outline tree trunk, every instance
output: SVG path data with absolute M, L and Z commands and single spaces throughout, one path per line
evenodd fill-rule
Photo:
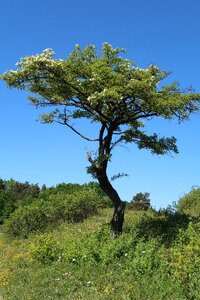
M 122 200 L 119 206 L 114 208 L 114 212 L 113 217 L 110 223 L 111 228 L 111 232 L 112 232 L 114 238 L 117 238 L 119 234 L 123 233 L 122 232 L 122 229 L 124 220 L 125 204 Z
M 124 220 L 125 204 L 120 198 L 117 192 L 113 187 L 109 181 L 105 170 L 101 171 L 97 173 L 97 178 L 99 182 L 99 184 L 101 188 L 112 201 L 114 208 L 114 212 L 113 217 L 110 223 L 111 231 L 114 238 L 117 238 L 120 233 L 121 235 Z

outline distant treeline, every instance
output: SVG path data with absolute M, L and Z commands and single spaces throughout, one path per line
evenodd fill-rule
M 21 206 L 26 206 L 34 202 L 42 199 L 46 199 L 46 200 L 50 198 L 54 195 L 63 194 L 72 194 L 79 191 L 83 190 L 88 191 L 92 190 L 95 191 L 102 201 L 102 206 L 106 206 L 110 207 L 112 205 L 110 201 L 106 196 L 104 192 L 99 187 L 98 183 L 94 182 L 90 182 L 86 184 L 81 185 L 76 183 L 61 183 L 54 187 L 47 188 L 45 184 L 41 187 L 37 184 L 32 184 L 28 182 L 22 183 L 17 181 L 13 179 L 7 180 L 0 179 L 0 224 L 2 224 L 15 210 Z
M 112 203 L 111 201 L 102 190 L 97 182 L 92 181 L 88 183 L 83 184 L 73 183 L 63 183 L 47 188 L 44 183 L 40 188 L 38 184 L 32 184 L 27 181 L 24 183 L 22 183 L 13 179 L 7 180 L 0 179 L 0 224 L 3 224 L 5 219 L 7 219 L 17 208 L 29 205 L 36 202 L 41 201 L 47 201 L 52 198 L 57 199 L 62 198 L 63 195 L 71 195 L 82 192 L 87 191 L 93 191 L 98 199 L 97 207 L 112 207 Z M 179 199 L 178 203 L 174 209 L 176 209 L 180 212 L 185 213 L 191 216 L 200 216 L 200 188 L 193 188 L 190 193 L 186 194 L 180 199 Z M 150 208 L 152 209 L 150 203 L 150 194 L 146 192 L 147 193 L 137 193 L 133 198 L 131 202 L 126 202 L 127 209 L 136 210 L 146 210 Z M 54 206 L 56 203 L 54 200 Z

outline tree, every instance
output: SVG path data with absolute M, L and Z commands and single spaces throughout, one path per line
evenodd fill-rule
M 5 183 L 0 177 L 0 191 L 4 191 L 5 189 Z
M 175 137 L 160 137 L 155 133 L 151 135 L 144 131 L 144 120 L 149 120 L 154 117 L 161 117 L 165 119 L 176 119 L 180 122 L 188 118 L 191 113 L 199 110 L 200 94 L 195 93 L 192 89 L 181 91 L 177 82 L 163 86 L 158 85 L 168 76 L 168 73 L 151 64 L 145 69 L 139 68 L 129 60 L 119 55 L 125 50 L 121 48 L 114 49 L 107 43 L 103 43 L 101 55 L 95 50 L 95 46 L 89 45 L 83 50 L 78 44 L 66 60 L 58 59 L 53 59 L 54 52 L 49 48 L 39 54 L 22 58 L 17 64 L 18 69 L 8 71 L 0 77 L 7 82 L 9 87 L 31 92 L 30 101 L 35 107 L 41 107 L 47 109 L 40 119 L 44 123 L 51 123 L 56 122 L 66 126 L 85 140 L 97 143 L 97 151 L 95 156 L 88 152 L 87 155 L 89 164 L 88 171 L 97 179 L 101 188 L 113 202 L 114 212 L 111 222 L 111 229 L 115 237 L 122 232 L 122 228 L 124 217 L 125 204 L 120 198 L 117 192 L 113 187 L 107 175 L 107 169 L 113 149 L 121 143 L 135 143 L 139 149 L 148 149 L 153 153 L 162 155 L 171 152 L 178 153 Z M 86 118 L 99 124 L 99 129 L 95 138 L 85 135 L 73 126 L 72 119 Z
M 150 208 L 150 193 L 146 192 L 144 193 L 139 192 L 141 193 L 138 193 L 134 196 L 132 201 L 129 206 L 129 208 L 133 209 L 134 210 L 148 210 L 146 209 Z
M 4 220 L 10 216 L 10 214 L 14 212 L 16 208 L 20 206 L 20 205 L 24 205 L 29 203 L 32 202 L 39 197 L 40 190 L 38 186 L 38 184 L 31 184 L 28 182 L 23 183 L 16 181 L 13 179 L 8 180 L 4 180 L 0 179 L 0 224 L 4 222 Z
M 145 203 L 146 204 L 150 205 L 150 193 L 147 192 L 143 193 L 139 192 L 141 193 L 137 193 L 134 197 L 133 195 L 133 202 Z
M 19 182 L 12 179 L 9 180 L 5 182 L 6 190 L 8 192 L 10 192 L 15 200 L 15 201 L 24 199 L 25 198 L 29 196 L 31 196 L 35 198 L 38 198 L 40 191 L 38 184 L 31 184 L 28 182 L 27 181 L 24 183 Z
M 144 205 L 145 208 L 146 206 L 147 210 L 150 206 L 150 193 L 144 192 L 146 193 L 137 193 L 133 198 L 133 202 L 136 203 Z
M 47 188 L 45 184 L 43 184 L 41 188 L 41 192 L 43 192 L 47 190 Z

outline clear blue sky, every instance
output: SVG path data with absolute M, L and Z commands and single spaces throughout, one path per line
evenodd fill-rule
M 65 58 L 77 43 L 83 47 L 90 43 L 94 44 L 100 49 L 102 42 L 109 42 L 115 47 L 123 47 L 127 49 L 126 58 L 136 61 L 140 67 L 147 67 L 148 64 L 153 63 L 166 70 L 173 72 L 169 79 L 180 81 L 182 87 L 187 87 L 191 85 L 200 93 L 200 40 L 199 36 L 200 24 L 200 0 L 170 0 L 166 1 L 154 0 L 83 0 L 70 1 L 64 0 L 17 0 L 7 1 L 3 0 L 1 4 L 0 15 L 0 36 L 1 40 L 0 55 L 0 73 L 15 68 L 15 64 L 21 57 L 38 53 L 47 48 L 53 48 L 57 58 Z M 63 182 L 71 182 L 84 183 L 91 180 L 85 169 L 87 165 L 86 150 L 93 147 L 71 132 L 66 128 L 53 125 L 43 125 L 36 122 L 38 111 L 28 104 L 26 92 L 7 89 L 4 82 L 0 82 L 1 115 L 0 120 L 1 137 L 0 142 L 0 177 L 6 179 L 13 178 L 22 182 L 27 181 L 51 186 Z M 174 122 L 154 121 L 149 125 L 150 129 L 167 136 L 173 135 L 177 137 L 180 154 L 173 157 L 167 156 L 153 156 L 146 151 L 137 150 L 133 145 L 127 149 L 120 147 L 114 154 L 109 171 L 111 175 L 121 172 L 128 173 L 129 177 L 117 180 L 114 184 L 123 200 L 131 200 L 133 195 L 139 192 L 150 192 L 152 205 L 158 207 L 164 207 L 171 203 L 190 190 L 192 186 L 200 185 L 200 116 L 194 116 L 191 120 L 180 125 Z M 87 131 L 92 129 L 88 126 Z

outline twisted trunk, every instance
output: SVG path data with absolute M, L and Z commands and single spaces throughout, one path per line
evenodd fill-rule
M 107 167 L 112 148 L 113 148 L 112 141 L 113 132 L 117 129 L 117 124 L 113 124 L 109 126 L 104 122 L 102 122 L 102 126 L 99 135 L 99 140 L 98 159 L 94 161 L 88 153 L 88 160 L 91 164 L 93 169 L 89 170 L 98 181 L 101 188 L 111 200 L 113 204 L 114 208 L 114 213 L 112 219 L 110 223 L 112 233 L 114 238 L 115 238 L 122 233 L 122 229 L 124 220 L 125 202 L 121 200 L 116 190 L 114 189 L 107 176 Z
M 114 208 L 114 213 L 111 222 L 110 221 L 111 231 L 112 233 L 114 238 L 117 238 L 118 235 L 122 233 L 123 224 L 124 220 L 125 204 L 125 202 L 121 201 L 121 203 Z
M 114 238 L 115 238 L 120 234 L 122 233 L 122 229 L 124 220 L 125 204 L 120 198 L 117 192 L 113 187 L 109 181 L 105 170 L 103 171 L 98 172 L 97 177 L 99 184 L 101 188 L 112 201 L 114 207 L 114 211 L 112 219 L 110 223 L 111 231 Z

